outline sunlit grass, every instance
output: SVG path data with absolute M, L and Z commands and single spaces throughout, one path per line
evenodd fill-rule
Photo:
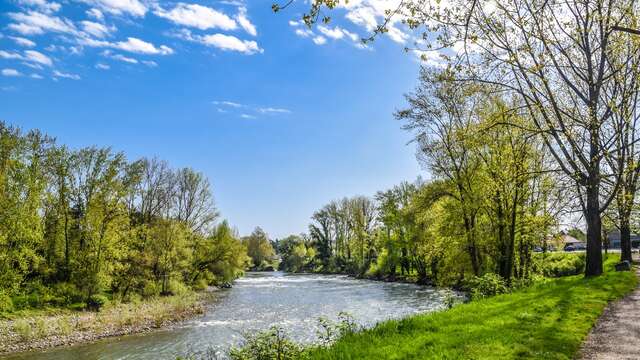
M 524 359 L 570 359 L 575 356 L 582 342 L 609 301 L 617 299 L 628 293 L 636 286 L 637 280 L 633 272 L 613 272 L 612 267 L 618 257 L 611 256 L 606 260 L 606 274 L 593 278 L 585 278 L 581 275 L 543 281 L 529 288 L 516 292 L 458 306 L 448 311 L 410 317 L 405 319 L 384 322 L 372 329 L 346 336 L 328 348 L 311 350 L 310 359 Z

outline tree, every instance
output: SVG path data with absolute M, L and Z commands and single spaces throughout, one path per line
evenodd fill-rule
M 275 259 L 275 253 L 267 234 L 260 227 L 256 227 L 252 234 L 242 239 L 242 240 L 246 247 L 248 256 L 252 259 L 254 269 L 261 270 L 274 266 L 272 263 Z
M 630 75 L 630 64 L 636 64 L 638 42 L 620 29 L 635 29 L 639 4 L 633 1 L 594 0 L 575 2 L 541 1 L 537 0 L 475 1 L 454 0 L 449 2 L 408 0 L 400 2 L 387 12 L 387 19 L 374 30 L 374 35 L 388 31 L 386 25 L 392 17 L 399 17 L 412 29 L 424 28 L 423 39 L 431 39 L 425 51 L 448 48 L 457 53 L 447 56 L 449 66 L 457 72 L 460 80 L 493 84 L 501 91 L 511 93 L 519 97 L 534 125 L 532 130 L 540 137 L 564 174 L 573 181 L 587 225 L 587 256 L 585 274 L 589 276 L 602 274 L 601 235 L 601 214 L 617 195 L 624 168 L 622 162 L 615 167 L 606 162 L 605 158 L 623 151 L 628 146 L 620 141 L 622 125 L 615 112 L 639 91 L 631 82 L 620 80 Z M 324 8 L 333 9 L 344 2 L 339 0 L 319 0 L 311 3 L 309 12 L 302 19 L 310 26 L 317 21 Z M 290 1 L 283 5 L 273 5 L 274 12 L 287 6 Z M 603 195 L 603 184 L 611 190 Z M 323 21 L 328 22 L 330 17 L 324 16 Z

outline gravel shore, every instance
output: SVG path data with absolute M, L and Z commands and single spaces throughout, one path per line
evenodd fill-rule
M 118 304 L 99 312 L 63 312 L 59 314 L 34 316 L 26 318 L 7 320 L 0 320 L 0 355 L 6 355 L 12 353 L 92 342 L 99 339 L 146 332 L 156 329 L 169 327 L 180 322 L 203 314 L 205 310 L 205 299 L 208 295 L 189 295 L 155 299 L 151 301 L 134 304 Z

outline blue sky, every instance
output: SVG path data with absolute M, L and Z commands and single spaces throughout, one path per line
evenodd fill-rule
M 125 152 L 130 159 L 158 156 L 176 167 L 190 166 L 205 173 L 211 180 L 218 207 L 223 215 L 244 235 L 259 225 L 275 238 L 305 231 L 312 212 L 333 199 L 356 195 L 369 195 L 405 180 L 412 180 L 423 173 L 415 159 L 413 146 L 391 113 L 404 105 L 403 94 L 415 86 L 419 61 L 402 50 L 412 39 L 398 24 L 392 24 L 392 31 L 364 49 L 357 39 L 368 34 L 388 6 L 387 0 L 351 0 L 349 7 L 338 9 L 330 26 L 309 30 L 296 22 L 305 7 L 302 0 L 282 13 L 272 14 L 270 0 L 241 1 L 167 2 L 131 0 L 0 0 L 0 120 L 26 128 L 39 128 L 71 147 L 98 145 Z

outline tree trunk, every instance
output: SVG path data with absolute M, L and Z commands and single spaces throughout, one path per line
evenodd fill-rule
M 621 261 L 627 261 L 631 262 L 632 260 L 631 246 L 630 231 L 629 218 L 624 216 L 621 220 L 620 233 L 621 258 Z
M 586 261 L 585 276 L 594 276 L 601 275 L 603 271 L 602 260 L 601 227 L 599 188 L 599 182 L 597 179 L 597 174 L 590 176 L 586 190 L 586 196 L 585 217 L 587 225 L 587 240 Z

